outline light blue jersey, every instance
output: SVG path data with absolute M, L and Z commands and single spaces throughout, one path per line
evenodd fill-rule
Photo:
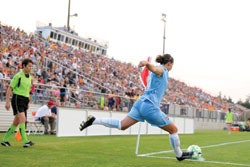
M 148 78 L 148 84 L 146 90 L 142 96 L 142 97 L 147 99 L 153 103 L 157 106 L 160 106 L 160 102 L 161 102 L 166 90 L 168 86 L 168 73 L 167 69 L 163 66 L 160 66 L 164 69 L 163 70 L 162 76 L 158 77 L 155 73 L 151 72 Z
M 156 126 L 161 127 L 165 126 L 171 123 L 166 114 L 161 111 L 159 107 L 166 90 L 168 86 L 168 70 L 163 66 L 161 66 L 163 70 L 162 76 L 158 77 L 155 73 L 151 72 L 150 73 L 148 80 L 148 85 L 145 92 L 144 93 L 135 103 L 128 114 L 128 116 L 138 121 L 142 122 L 146 120 L 148 122 L 152 125 Z

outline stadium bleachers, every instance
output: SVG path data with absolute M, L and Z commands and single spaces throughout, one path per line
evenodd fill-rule
M 38 35 L 34 34 L 28 34 L 19 28 L 14 28 L 7 25 L 0 25 L 1 29 L 1 33 L 0 58 L 1 56 L 0 66 L 5 79 L 11 78 L 20 68 L 20 63 L 23 58 L 28 57 L 32 59 L 34 63 L 34 80 L 37 84 L 34 91 L 34 101 L 48 100 L 43 97 L 51 97 L 58 101 L 58 106 L 64 105 L 79 107 L 100 108 L 100 99 L 101 96 L 105 97 L 105 106 L 107 106 L 108 98 L 112 93 L 114 97 L 120 97 L 121 100 L 117 107 L 109 108 L 101 108 L 102 109 L 123 110 L 127 112 L 133 103 L 135 95 L 141 95 L 143 91 L 138 75 L 138 68 L 130 63 L 125 63 L 106 56 L 94 54 L 67 46 L 60 43 L 52 42 L 42 38 Z M 169 78 L 169 88 L 168 92 L 165 96 L 163 103 L 167 104 L 170 103 L 186 106 L 194 107 L 200 110 L 220 111 L 225 112 L 228 107 L 234 107 L 234 104 L 229 103 L 226 98 L 218 96 L 214 96 L 202 90 L 201 88 L 188 86 L 187 84 L 173 78 Z M 68 103 L 64 104 L 59 100 L 61 86 L 67 89 L 66 99 Z M 241 115 L 243 111 L 239 107 L 234 109 Z M 3 86 L 4 90 L 8 84 L 6 81 Z M 48 89 L 53 90 L 52 94 L 48 94 Z M 63 80 L 66 86 L 59 85 Z M 52 86 L 43 88 L 43 84 Z

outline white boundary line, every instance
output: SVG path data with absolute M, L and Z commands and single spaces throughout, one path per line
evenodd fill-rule
M 169 150 L 165 151 L 155 152 L 143 154 L 139 154 L 136 156 L 145 157 L 158 158 L 173 159 L 177 159 L 173 157 L 167 157 L 153 156 L 156 154 L 169 153 L 174 151 L 172 150 Z M 193 161 L 207 163 L 220 164 L 224 164 L 240 166 L 250 166 L 250 164 L 243 164 L 227 162 L 211 161 L 203 160 L 205 161 L 189 160 L 187 161 Z M 217 147 L 227 145 L 236 144 L 246 142 L 250 142 L 250 140 L 243 140 L 241 141 L 229 142 L 212 145 L 204 146 L 200 147 L 202 148 L 206 148 Z
M 206 161 L 193 160 L 187 159 L 184 161 L 192 161 L 205 163 L 220 164 L 234 165 L 237 166 L 250 166 L 250 164 L 241 164 L 237 163 L 225 162 L 214 161 L 210 161 L 204 160 Z M 150 156 L 145 156 L 143 157 L 155 158 L 159 158 L 164 159 L 162 158 L 167 159 L 172 159 L 176 160 L 176 158 L 172 157 L 164 157 L 156 156 L 148 155 Z M 138 156 L 140 156 L 139 154 Z

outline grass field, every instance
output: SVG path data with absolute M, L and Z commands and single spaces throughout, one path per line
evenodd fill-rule
M 172 167 L 213 167 L 246 166 L 250 166 L 250 132 L 236 132 L 228 135 L 226 131 L 220 131 L 196 131 L 195 134 L 184 135 L 180 135 L 182 150 L 186 149 L 189 145 L 194 144 L 199 145 L 202 149 L 203 156 L 206 160 L 204 161 L 185 160 L 180 162 L 176 160 L 169 143 L 168 135 L 142 135 L 141 137 L 139 151 L 139 156 L 135 156 L 135 148 L 137 136 L 100 136 L 78 137 L 60 137 L 45 135 L 30 135 L 29 139 L 35 142 L 35 146 L 30 148 L 23 148 L 22 143 L 15 141 L 14 136 L 10 138 L 11 147 L 0 147 L 0 166 L 8 166 L 12 167 L 21 166 L 32 166 L 36 167 L 40 166 L 53 167 L 132 167 L 161 167 L 165 166 Z M 0 138 L 3 138 L 4 133 L 0 133 Z

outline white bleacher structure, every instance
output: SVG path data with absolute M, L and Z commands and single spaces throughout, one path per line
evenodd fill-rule
M 69 32 L 66 27 L 52 27 L 52 26 L 51 22 L 49 25 L 45 26 L 37 26 L 36 33 L 43 37 L 44 39 L 48 39 L 55 42 L 59 42 L 78 49 L 79 48 L 83 49 L 84 51 L 93 53 L 94 54 L 103 55 L 107 55 L 108 43 L 107 41 L 99 39 L 87 38 L 82 37 L 78 35 L 75 31 L 70 30 Z
M 27 113 L 27 127 L 26 129 L 28 133 L 26 134 L 43 134 L 44 129 L 43 125 L 39 122 L 34 122 L 33 119 L 32 115 L 32 111 L 36 111 L 41 105 L 32 104 L 29 109 Z M 5 102 L 0 102 L 0 119 L 1 117 L 0 124 L 0 132 L 3 132 L 7 131 L 11 123 L 12 123 L 14 118 L 12 108 L 10 110 L 6 110 L 5 107 Z

